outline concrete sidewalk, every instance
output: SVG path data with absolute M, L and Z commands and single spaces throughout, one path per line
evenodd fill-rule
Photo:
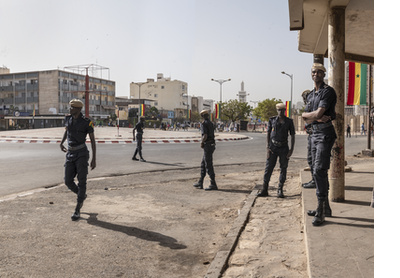
M 352 171 L 345 174 L 345 201 L 340 203 L 331 202 L 332 217 L 326 218 L 326 223 L 315 228 L 312 224 L 313 217 L 307 215 L 307 211 L 317 207 L 317 201 L 315 189 L 302 189 L 302 210 L 304 229 L 305 246 L 307 258 L 307 271 L 309 277 L 319 277 L 335 278 L 350 277 L 355 278 L 360 277 L 365 278 L 374 276 L 374 210 L 371 206 L 374 182 L 374 159 L 369 157 L 363 157 L 352 167 Z M 231 231 L 237 232 L 233 240 L 231 233 L 227 236 L 226 242 L 217 254 L 205 277 L 210 278 L 220 278 L 221 274 L 229 272 L 228 259 L 240 243 L 240 235 L 245 228 L 252 212 L 257 190 L 253 190 L 252 194 L 248 195 L 247 199 L 241 213 Z M 270 269 L 265 269 L 261 276 L 260 270 L 254 262 L 266 256 L 263 250 L 253 250 L 253 257 L 248 259 L 248 263 L 242 273 L 251 275 L 256 273 L 256 277 L 277 277 L 270 273 Z M 262 218 L 253 219 L 250 230 L 262 230 L 268 221 Z M 297 186 L 301 187 L 302 183 L 309 181 L 311 177 L 310 172 L 301 170 Z M 271 208 L 265 205 L 258 214 L 254 214 L 252 218 L 270 214 Z M 253 237 L 254 242 L 246 245 L 261 247 L 264 238 Z M 266 234 L 265 237 L 272 237 L 272 234 Z M 254 223 L 258 223 L 259 227 L 254 227 Z M 244 241 L 249 240 L 248 235 Z M 290 277 L 284 275 L 278 277 Z M 243 277 L 254 277 L 244 275 Z
M 308 269 L 310 277 L 364 277 L 374 277 L 374 209 L 370 206 L 372 201 L 374 182 L 374 158 L 365 158 L 367 162 L 365 163 L 352 166 L 352 172 L 345 172 L 345 201 L 340 203 L 336 202 L 329 202 L 332 209 L 332 217 L 325 218 L 326 222 L 321 227 L 314 227 L 311 222 L 313 217 L 307 216 L 307 210 L 314 209 L 317 207 L 317 199 L 315 193 L 315 189 L 303 189 L 302 194 L 304 221 L 308 260 Z M 302 171 L 300 177 L 302 183 L 310 181 L 310 172 Z

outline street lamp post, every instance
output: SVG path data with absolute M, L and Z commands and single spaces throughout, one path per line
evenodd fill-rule
M 217 80 L 213 79 L 210 80 L 213 81 L 214 81 L 220 84 L 220 101 L 222 104 L 222 85 L 224 82 L 231 81 L 231 80 L 230 78 L 225 80 L 221 79 Z
M 140 103 L 141 99 L 140 96 L 141 90 L 141 86 L 147 83 L 148 82 L 137 82 L 139 83 L 134 83 L 139 86 L 138 101 L 138 123 L 140 119 Z
M 293 76 L 294 76 L 293 74 L 289 74 L 283 71 L 281 73 L 286 75 L 290 77 L 291 81 L 291 94 L 290 101 L 291 105 L 290 107 L 291 111 L 293 111 L 292 109 L 293 105 L 292 101 L 293 93 Z

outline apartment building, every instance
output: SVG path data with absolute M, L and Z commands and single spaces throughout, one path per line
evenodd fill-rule
M 4 119 L 16 121 L 29 120 L 33 116 L 37 121 L 46 116 L 46 120 L 59 119 L 69 112 L 69 101 L 74 98 L 78 98 L 85 101 L 85 81 L 86 75 L 76 73 L 63 70 L 53 70 L 12 73 L 8 70 L 3 68 L 0 72 L 0 116 Z M 115 111 L 115 82 L 113 81 L 94 77 L 89 77 L 89 116 L 94 119 L 105 119 Z M 34 124 L 29 122 L 24 125 Z M 53 126 L 59 126 L 58 122 Z
M 203 110 L 208 110 L 212 113 L 214 110 L 214 101 L 210 99 L 204 99 L 203 97 L 199 96 L 194 96 L 192 97 L 191 98 L 191 102 L 192 112 L 195 112 L 199 113 Z
M 146 82 L 132 82 L 130 85 L 130 99 L 144 99 L 152 101 L 153 105 L 160 111 L 169 111 L 169 117 L 173 117 L 176 118 L 181 117 L 185 118 L 187 114 L 187 110 L 190 109 L 190 105 L 188 93 L 188 86 L 186 82 L 177 80 L 173 80 L 169 77 L 164 77 L 162 73 L 159 73 L 156 80 L 148 78 Z

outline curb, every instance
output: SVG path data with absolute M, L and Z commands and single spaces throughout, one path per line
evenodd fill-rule
M 238 242 L 240 236 L 246 225 L 248 221 L 251 209 L 252 208 L 257 197 L 256 195 L 259 190 L 254 188 L 245 201 L 245 204 L 241 210 L 239 216 L 235 220 L 222 245 L 210 265 L 204 278 L 216 278 L 221 277 L 227 266 L 228 262 L 230 256 L 234 250 Z
M 311 272 L 310 259 L 309 244 L 307 234 L 308 230 L 307 228 L 306 221 L 310 221 L 310 217 L 307 217 L 306 212 L 307 208 L 306 207 L 304 195 L 305 194 L 305 190 L 309 190 L 311 189 L 306 189 L 302 187 L 303 177 L 305 173 L 305 170 L 300 170 L 299 177 L 299 185 L 302 189 L 301 194 L 302 211 L 303 219 L 303 226 L 304 230 L 303 232 L 305 245 L 307 264 L 307 269 L 308 277 L 312 277 Z
M 43 143 L 48 144 L 60 144 L 62 140 L 58 139 L 38 138 L 29 138 L 25 139 L 19 138 L 4 138 L 0 139 L 0 143 L 32 143 L 39 144 Z M 157 143 L 199 143 L 202 141 L 199 139 L 178 139 L 170 138 L 168 139 L 147 139 L 142 141 L 142 143 L 148 143 L 152 144 Z M 116 140 L 110 139 L 104 139 L 100 138 L 95 140 L 97 144 L 132 144 L 135 142 L 131 140 L 121 139 Z M 247 136 L 243 137 L 228 138 L 220 139 L 214 140 L 218 142 L 231 141 L 236 141 L 250 139 L 250 137 Z M 86 141 L 86 143 L 90 143 L 90 141 Z

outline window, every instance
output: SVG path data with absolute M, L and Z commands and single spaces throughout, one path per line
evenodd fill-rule
M 158 96 L 158 94 L 154 94 L 154 97 L 157 98 Z
M 164 86 L 162 84 L 161 89 L 164 89 Z

